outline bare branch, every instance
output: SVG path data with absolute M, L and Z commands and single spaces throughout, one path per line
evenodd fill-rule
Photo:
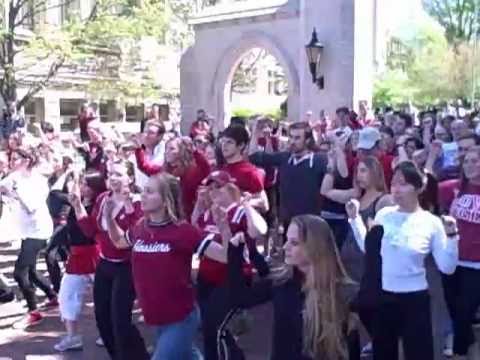
M 32 96 L 33 96 L 44 88 L 57 73 L 60 68 L 64 65 L 66 59 L 65 57 L 61 57 L 51 64 L 49 70 L 44 79 L 38 82 L 33 86 L 27 92 L 18 103 L 18 107 L 20 108 L 24 106 Z
M 23 24 L 24 21 L 29 18 L 33 18 L 39 14 L 49 12 L 47 11 L 62 7 L 67 6 L 74 2 L 76 0 L 65 0 L 65 1 L 55 5 L 50 6 L 46 6 L 48 2 L 47 1 L 43 1 L 36 3 L 35 4 L 30 10 L 26 11 L 22 17 L 15 23 L 15 26 L 19 26 L 19 25 Z

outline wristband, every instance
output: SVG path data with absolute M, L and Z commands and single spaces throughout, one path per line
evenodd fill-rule
M 447 234 L 447 237 L 455 237 L 459 235 L 459 232 L 458 231 L 453 233 Z

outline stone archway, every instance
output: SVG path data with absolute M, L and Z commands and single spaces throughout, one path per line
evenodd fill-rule
M 235 71 L 244 54 L 255 47 L 262 48 L 276 58 L 285 71 L 289 86 L 288 89 L 288 118 L 294 120 L 299 118 L 299 94 L 300 82 L 298 74 L 298 70 L 287 52 L 283 49 L 279 40 L 267 33 L 258 31 L 253 31 L 242 34 L 240 38 L 229 48 L 222 54 L 216 67 L 216 71 L 210 87 L 212 96 L 217 100 L 217 107 L 220 116 L 219 120 L 224 122 L 219 125 L 227 125 L 232 113 L 229 108 L 229 96 L 232 79 Z
M 307 110 L 317 112 L 324 110 L 331 114 L 340 106 L 354 106 L 360 100 L 371 100 L 373 84 L 374 54 L 374 28 L 375 0 L 338 0 L 334 1 L 322 0 L 226 0 L 223 5 L 209 8 L 191 20 L 195 34 L 195 43 L 183 54 L 180 65 L 181 91 L 182 131 L 187 133 L 191 123 L 195 120 L 196 109 L 204 108 L 215 120 L 213 127 L 215 131 L 221 131 L 228 121 L 230 113 L 226 90 L 232 79 L 233 74 L 244 53 L 255 47 L 263 48 L 279 61 L 285 72 L 289 82 L 288 117 L 290 121 L 299 121 Z M 325 78 L 325 90 L 320 90 L 313 84 L 307 62 L 304 46 L 309 41 L 314 27 L 325 47 L 320 72 Z

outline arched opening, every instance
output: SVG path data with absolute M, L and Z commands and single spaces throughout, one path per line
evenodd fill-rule
M 294 121 L 299 115 L 300 81 L 297 67 L 293 60 L 293 56 L 282 46 L 280 40 L 271 34 L 266 33 L 262 31 L 253 31 L 244 33 L 236 41 L 232 41 L 232 45 L 219 55 L 219 58 L 211 84 L 211 98 L 217 121 L 217 129 L 219 130 L 228 125 L 232 116 L 231 87 L 234 76 L 239 64 L 248 52 L 257 48 L 266 50 L 270 55 L 274 57 L 283 70 L 288 83 L 287 110 L 287 118 Z
M 289 90 L 288 80 L 285 70 L 280 62 L 266 49 L 262 47 L 253 47 L 242 54 L 232 67 L 231 71 L 225 85 L 225 111 L 232 117 L 238 117 L 247 118 L 255 114 L 267 115 L 279 120 L 286 117 L 287 113 L 287 102 Z

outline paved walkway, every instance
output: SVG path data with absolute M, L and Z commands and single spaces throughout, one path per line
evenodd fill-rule
M 85 307 L 81 325 L 83 329 L 84 339 L 84 351 L 59 354 L 53 350 L 53 346 L 63 334 L 63 327 L 57 310 L 46 312 L 44 322 L 27 331 L 16 330 L 12 329 L 12 324 L 27 312 L 23 301 L 18 301 L 8 304 L 0 305 L 0 360 L 108 360 L 105 350 L 95 345 L 95 341 L 98 335 L 93 314 L 93 304 L 90 297 Z M 255 326 L 250 333 L 241 337 L 240 341 L 248 360 L 267 360 L 271 342 L 272 313 L 270 305 L 259 307 L 251 312 Z M 441 352 L 445 322 L 443 299 L 439 286 L 438 277 L 434 275 L 430 280 L 431 285 L 435 284 L 432 296 L 433 302 L 433 310 L 434 330 L 436 346 L 436 360 L 443 360 Z M 7 245 L 0 243 L 0 272 L 6 275 L 10 285 L 15 285 L 11 276 L 19 244 Z M 147 343 L 151 343 L 152 335 L 148 328 L 138 321 L 139 312 L 135 311 L 134 317 Z M 39 270 L 45 272 L 45 265 L 40 261 Z M 471 359 L 480 360 L 480 355 L 473 355 Z
M 95 345 L 95 341 L 98 335 L 93 312 L 93 303 L 90 297 L 84 310 L 81 324 L 84 336 L 84 351 L 79 351 L 59 354 L 54 351 L 53 346 L 64 333 L 58 310 L 53 310 L 45 313 L 45 318 L 41 323 L 27 331 L 13 329 L 12 324 L 23 316 L 26 310 L 24 301 L 16 301 L 8 304 L 0 305 L 0 360 L 109 360 L 105 349 Z M 265 360 L 270 349 L 271 319 L 271 307 L 263 306 L 252 312 L 255 324 L 260 324 L 255 330 L 241 338 L 241 346 L 246 352 L 248 360 Z M 0 273 L 4 274 L 9 281 L 9 285 L 15 285 L 12 276 L 13 268 L 19 243 L 8 246 L 0 243 Z M 136 311 L 134 317 L 147 343 L 151 343 L 152 335 L 148 328 L 138 321 L 140 311 Z M 42 260 L 38 267 L 41 272 L 45 273 L 45 266 Z

